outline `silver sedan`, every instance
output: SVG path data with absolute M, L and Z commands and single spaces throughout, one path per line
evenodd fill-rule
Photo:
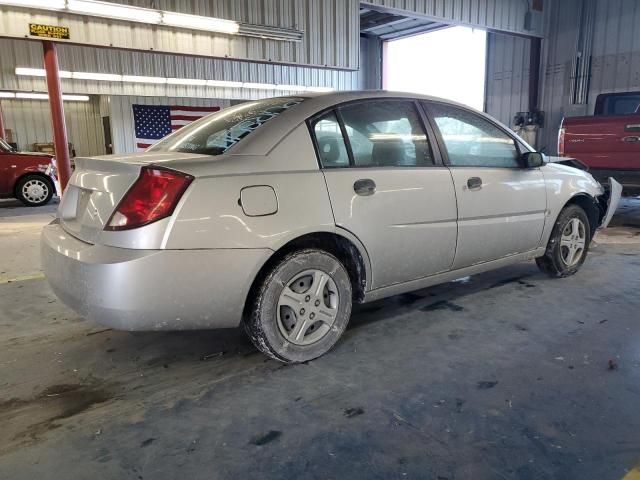
M 595 229 L 606 226 L 620 198 L 619 186 L 614 180 L 606 191 L 589 173 L 550 161 L 489 116 L 441 99 L 389 92 L 346 92 L 275 98 L 241 104 L 208 116 L 166 137 L 144 153 L 76 159 L 76 168 L 60 205 L 57 219 L 42 232 L 42 258 L 45 274 L 58 297 L 84 317 L 121 330 L 169 330 L 235 327 L 243 324 L 257 349 L 283 362 L 302 362 L 324 354 L 337 342 L 348 323 L 353 302 L 367 302 L 531 259 L 550 276 L 563 277 L 575 273 L 585 260 Z

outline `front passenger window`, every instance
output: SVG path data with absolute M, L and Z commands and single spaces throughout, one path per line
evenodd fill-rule
M 447 152 L 449 163 L 453 166 L 506 167 L 519 167 L 519 155 L 514 139 L 490 122 L 478 115 L 466 110 L 459 108 L 437 103 L 427 105 L 441 133 Z

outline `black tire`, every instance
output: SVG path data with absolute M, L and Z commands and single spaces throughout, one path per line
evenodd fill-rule
M 297 363 L 312 360 L 322 355 L 332 348 L 344 331 L 349 321 L 352 305 L 352 288 L 348 273 L 339 260 L 329 253 L 314 249 L 305 249 L 288 254 L 278 261 L 262 280 L 254 291 L 244 324 L 246 331 L 254 345 L 262 352 L 272 358 L 285 363 Z M 303 303 L 295 304 L 303 308 L 296 312 L 279 303 L 285 288 L 302 288 L 298 295 Z M 316 271 L 329 276 L 320 294 L 315 296 L 312 283 L 303 287 L 303 280 L 317 278 L 309 271 Z M 298 326 L 302 333 L 301 342 L 314 340 L 311 335 L 318 335 L 324 330 L 323 336 L 309 344 L 295 344 L 294 331 L 297 322 L 304 322 Z M 323 308 L 335 313 L 332 323 L 311 320 L 318 310 L 318 319 Z M 331 307 L 328 302 L 335 302 L 335 306 Z M 285 317 L 289 323 L 285 325 Z
M 579 269 L 586 259 L 591 239 L 591 229 L 588 217 L 583 209 L 576 205 L 569 205 L 561 211 L 556 221 L 547 246 L 546 251 L 544 256 L 536 258 L 536 262 L 541 271 L 554 278 L 560 278 L 569 276 L 575 274 Z M 561 245 L 561 241 L 563 234 L 570 227 L 571 222 L 575 219 L 579 220 L 582 224 L 585 239 L 584 248 L 576 253 L 576 257 L 569 264 L 564 260 L 567 255 L 568 248 Z
M 55 191 L 55 187 L 53 181 L 48 177 L 44 175 L 29 174 L 22 177 L 18 182 L 15 189 L 16 198 L 22 202 L 25 206 L 34 207 L 42 206 L 49 203 Z M 31 197 L 23 191 L 26 185 L 31 182 L 36 184 L 43 189 L 43 197 L 38 196 L 37 198 Z

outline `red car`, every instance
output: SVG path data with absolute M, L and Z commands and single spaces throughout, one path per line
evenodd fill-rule
M 0 198 L 8 198 L 15 197 L 28 206 L 41 206 L 47 204 L 56 192 L 56 170 L 54 157 L 46 154 L 16 152 L 10 145 L 0 138 Z
M 640 195 L 640 92 L 618 93 L 602 94 L 597 97 L 594 115 L 589 116 L 565 118 L 560 128 L 558 150 L 560 156 L 575 158 L 587 166 L 590 173 L 604 185 L 608 177 L 613 177 L 622 184 L 624 193 L 628 195 Z

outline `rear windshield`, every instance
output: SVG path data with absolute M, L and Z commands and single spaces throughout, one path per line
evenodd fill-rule
M 213 155 L 219 155 L 224 153 L 230 148 L 259 127 L 288 109 L 302 102 L 304 98 L 288 97 L 274 98 L 249 102 L 222 110 L 192 123 L 163 139 L 146 151 L 169 151 Z
M 640 92 L 627 92 L 625 93 L 602 94 L 597 97 L 594 115 L 625 115 L 637 113 L 640 113 Z

